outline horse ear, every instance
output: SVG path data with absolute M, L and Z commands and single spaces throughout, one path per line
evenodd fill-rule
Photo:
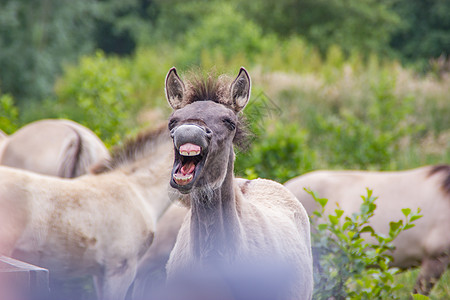
M 248 73 L 245 68 L 241 67 L 240 71 L 238 75 L 231 85 L 231 91 L 232 103 L 235 110 L 237 112 L 241 111 L 247 104 L 250 97 L 251 89 L 251 82 L 250 77 Z
M 172 67 L 166 76 L 165 81 L 165 92 L 167 100 L 173 109 L 178 109 L 182 108 L 182 102 L 185 90 L 183 82 L 178 75 L 175 67 Z

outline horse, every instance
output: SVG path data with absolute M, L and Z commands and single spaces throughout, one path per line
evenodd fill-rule
M 8 135 L 5 132 L 0 129 L 0 157 L 7 139 Z
M 265 179 L 247 180 L 234 177 L 234 147 L 245 135 L 241 113 L 250 98 L 251 82 L 247 71 L 243 67 L 234 81 L 223 75 L 217 79 L 211 74 L 206 78 L 194 77 L 185 84 L 178 75 L 176 69 L 172 67 L 166 76 L 165 89 L 166 97 L 173 111 L 169 119 L 169 129 L 173 140 L 174 160 L 170 184 L 173 190 L 189 208 L 187 215 L 182 224 L 174 247 L 167 263 L 167 287 L 172 294 L 168 296 L 176 299 L 177 293 L 184 299 L 291 299 L 311 299 L 313 286 L 312 260 L 309 221 L 305 209 L 291 193 L 279 183 Z
M 91 173 L 72 179 L 54 177 L 0 165 L 0 254 L 16 258 L 49 269 L 51 278 L 65 278 L 88 275 L 92 275 L 99 300 L 123 300 L 136 274 L 139 261 L 153 241 L 156 223 L 172 202 L 167 191 L 173 157 L 172 144 L 168 130 L 165 126 L 156 130 L 142 133 L 125 144 L 123 148 L 114 151 L 111 159 L 96 166 Z
M 0 129 L 0 142 L 2 142 L 7 136 L 7 134 L 3 131 Z
M 73 121 L 62 119 L 44 119 L 29 124 L 23 127 L 10 136 L 4 136 L 3 143 L 0 136 L 0 165 L 3 165 L 32 171 L 37 173 L 67 178 L 71 178 L 79 176 L 88 172 L 90 166 L 105 159 L 111 158 L 109 152 L 101 140 L 89 129 Z
M 404 269 L 420 266 L 420 271 L 414 287 L 414 293 L 429 294 L 434 285 L 448 267 L 450 258 L 450 188 L 450 165 L 436 165 L 401 171 L 332 171 L 322 170 L 310 172 L 287 181 L 284 185 L 296 196 L 306 209 L 309 215 L 320 207 L 304 189 L 306 188 L 316 192 L 318 196 L 329 199 L 325 209 L 325 215 L 332 213 L 337 203 L 347 216 L 358 211 L 361 203 L 360 195 L 366 195 L 366 188 L 373 190 L 373 195 L 379 198 L 374 202 L 377 206 L 374 216 L 370 220 L 370 224 L 375 231 L 387 235 L 389 231 L 389 222 L 402 219 L 403 215 L 401 209 L 408 208 L 415 210 L 420 208 L 423 217 L 414 222 L 416 226 L 401 233 L 393 242 L 395 249 L 392 254 L 394 259 L 392 265 Z
M 158 299 L 159 294 L 165 285 L 166 273 L 165 268 L 171 252 L 175 244 L 177 235 L 187 213 L 187 208 L 184 206 L 173 204 L 167 210 L 157 223 L 155 235 L 153 242 L 151 246 L 140 260 L 136 276 L 132 286 L 130 289 L 130 294 L 128 299 L 137 300 Z

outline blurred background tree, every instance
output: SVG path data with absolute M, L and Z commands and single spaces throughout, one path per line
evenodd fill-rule
M 426 70 L 429 59 L 449 54 L 450 44 L 450 2 L 445 0 L 280 0 L 275 2 L 268 0 L 253 1 L 235 0 L 224 1 L 140 0 L 45 0 L 41 1 L 5 0 L 0 3 L 0 87 L 3 92 L 11 94 L 18 103 L 40 100 L 53 95 L 53 83 L 62 70 L 64 64 L 75 63 L 81 55 L 91 53 L 98 49 L 120 55 L 131 55 L 141 46 L 166 44 L 187 43 L 194 49 L 202 46 L 197 38 L 206 39 L 205 35 L 213 36 L 216 29 L 208 32 L 208 28 L 223 25 L 223 19 L 235 18 L 234 26 L 241 30 L 255 36 L 243 46 L 241 41 L 235 43 L 257 53 L 259 46 L 254 41 L 271 34 L 282 40 L 298 35 L 325 55 L 331 46 L 338 45 L 346 56 L 356 52 L 364 56 L 374 53 L 384 56 L 399 57 L 404 63 L 415 64 Z M 217 36 L 209 42 L 224 45 L 223 39 L 230 41 L 229 47 L 235 46 L 227 35 Z M 221 34 L 231 31 L 221 30 Z M 212 47 L 209 43 L 203 47 Z
M 250 18 L 254 20 L 267 32 L 274 32 L 281 37 L 288 37 L 294 34 L 302 36 L 307 40 L 318 47 L 324 54 L 331 45 L 339 45 L 347 54 L 355 50 L 368 53 L 372 52 L 385 53 L 390 50 L 388 45 L 391 35 L 401 23 L 400 19 L 396 12 L 391 9 L 391 0 L 304 0 L 300 1 L 294 0 L 286 0 L 272 1 L 268 0 L 254 1 L 236 0 L 239 6 Z
M 56 77 L 61 71 L 62 64 L 75 61 L 80 55 L 89 53 L 95 49 L 92 37 L 95 27 L 93 22 L 96 11 L 94 1 L 86 0 L 79 1 L 63 0 L 48 0 L 38 1 L 16 0 L 5 0 L 0 3 L 0 84 L 2 92 L 9 93 L 22 104 L 27 101 L 40 100 L 51 95 L 54 81 Z
M 402 25 L 397 28 L 390 40 L 390 46 L 398 51 L 403 62 L 418 62 L 423 68 L 430 58 L 435 58 L 443 55 L 448 56 L 450 51 L 450 1 L 446 0 L 412 0 L 410 1 L 396 1 L 392 8 L 398 15 L 403 20 Z

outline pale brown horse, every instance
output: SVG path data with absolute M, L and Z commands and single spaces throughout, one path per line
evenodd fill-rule
M 175 156 L 170 184 L 185 197 L 184 201 L 190 208 L 181 228 L 173 251 L 167 265 L 168 287 L 179 287 L 183 299 L 257 299 L 311 299 L 313 285 L 309 222 L 304 208 L 290 192 L 278 183 L 264 179 L 251 180 L 235 179 L 233 141 L 237 142 L 242 136 L 242 126 L 239 115 L 246 105 L 250 96 L 250 77 L 243 67 L 233 82 L 222 76 L 217 80 L 211 76 L 207 79 L 189 80 L 185 85 L 173 67 L 166 76 L 166 97 L 174 111 L 169 120 L 169 127 L 174 144 Z
M 4 142 L 3 141 L 7 136 L 7 134 L 0 129 L 0 143 Z
M 83 275 L 93 275 L 99 300 L 123 300 L 136 274 L 139 260 L 148 249 L 152 242 L 157 221 L 171 203 L 167 191 L 170 174 L 170 164 L 173 159 L 172 144 L 166 128 L 157 130 L 141 134 L 115 153 L 110 161 L 96 168 L 96 174 L 89 174 L 72 179 L 67 179 L 42 175 L 27 171 L 3 166 L 0 167 L 0 254 L 14 257 L 49 269 L 50 275 L 56 278 Z
M 101 140 L 89 129 L 73 121 L 62 119 L 45 119 L 28 124 L 9 136 L 0 137 L 0 165 L 3 165 L 28 170 L 42 174 L 68 178 L 76 177 L 88 172 L 89 167 L 102 160 L 110 158 L 110 154 Z
M 187 213 L 187 208 L 173 203 L 159 220 L 156 227 L 155 237 L 151 246 L 140 260 L 135 280 L 133 284 L 130 296 L 132 300 L 139 300 L 158 299 L 158 294 L 165 285 L 166 273 L 165 268 L 171 252 L 174 246 L 180 228 Z
M 396 248 L 393 253 L 394 260 L 393 265 L 404 269 L 420 265 L 421 270 L 414 288 L 415 292 L 427 295 L 449 265 L 450 253 L 450 165 L 439 165 L 437 166 L 428 166 L 410 170 L 387 172 L 361 171 L 314 171 L 295 178 L 285 183 L 286 187 L 294 193 L 310 215 L 320 207 L 304 189 L 309 189 L 317 193 L 319 197 L 327 198 L 329 200 L 326 206 L 325 214 L 333 213 L 336 202 L 345 212 L 346 216 L 358 211 L 361 203 L 361 195 L 367 195 L 366 187 L 373 190 L 373 195 L 377 197 L 375 214 L 369 223 L 376 231 L 387 235 L 389 231 L 389 222 L 398 220 L 403 218 L 401 209 L 406 208 L 416 209 L 420 207 L 423 217 L 415 222 L 416 226 L 403 232 L 392 242 Z

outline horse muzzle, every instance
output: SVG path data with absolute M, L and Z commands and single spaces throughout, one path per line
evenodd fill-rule
M 189 193 L 200 174 L 206 159 L 209 142 L 212 135 L 211 129 L 192 124 L 183 124 L 171 130 L 171 135 L 173 139 L 175 150 L 175 158 L 170 185 L 183 193 Z

